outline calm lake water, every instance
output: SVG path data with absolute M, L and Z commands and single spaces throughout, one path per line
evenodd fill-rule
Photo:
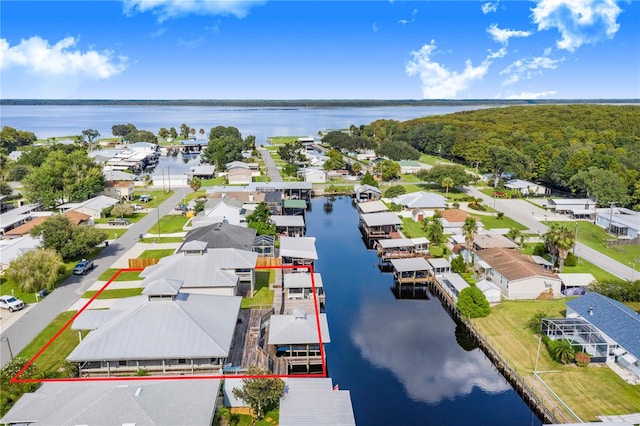
M 317 237 L 318 262 L 317 269 L 322 274 L 327 296 L 326 308 L 332 341 L 327 346 L 328 368 L 334 383 L 342 389 L 350 390 L 357 423 L 363 425 L 541 425 L 538 419 L 479 350 L 471 348 L 460 337 L 456 338 L 456 325 L 436 298 L 417 300 L 397 300 L 392 292 L 392 275 L 379 272 L 375 252 L 366 248 L 358 229 L 358 215 L 349 197 L 337 198 L 325 211 L 325 199 L 314 199 L 308 217 L 308 235 Z M 40 106 L 2 106 L 0 110 L 1 125 L 34 132 L 40 138 L 75 135 L 88 128 L 98 129 L 103 137 L 111 136 L 111 125 L 131 122 L 139 128 L 156 132 L 161 127 L 178 127 L 183 123 L 206 130 L 219 125 L 237 127 L 244 136 L 255 134 L 259 143 L 265 143 L 267 137 L 281 135 L 314 136 L 317 132 L 369 123 L 382 118 L 402 121 L 428 115 L 446 114 L 480 107 L 433 107 L 282 109 L 218 108 L 197 107 Z M 197 157 L 179 157 L 164 157 L 156 172 L 164 169 L 174 175 L 200 162 Z
M 456 339 L 456 325 L 436 297 L 420 300 L 398 300 L 392 292 L 393 274 L 380 272 L 375 251 L 367 250 L 358 228 L 358 214 L 349 197 L 342 197 L 329 204 L 326 199 L 314 199 L 307 220 L 308 236 L 315 236 L 319 260 L 315 268 L 322 276 L 326 294 L 326 309 L 331 337 L 326 349 L 329 375 L 340 388 L 350 390 L 356 421 L 364 425 L 541 425 L 537 418 L 480 350 Z

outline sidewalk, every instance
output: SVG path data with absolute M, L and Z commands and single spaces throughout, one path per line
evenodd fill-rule
M 180 247 L 183 243 L 143 243 L 139 242 L 135 244 L 134 243 L 133 247 L 126 252 L 112 264 L 111 268 L 115 268 L 122 269 L 129 268 L 128 260 L 138 258 L 143 252 L 147 250 L 176 249 Z M 184 232 L 183 235 L 174 235 L 177 236 L 184 236 Z M 169 235 L 174 236 L 173 233 Z M 147 237 L 148 234 L 144 236 Z

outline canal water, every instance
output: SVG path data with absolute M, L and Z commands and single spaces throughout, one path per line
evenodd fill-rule
M 362 425 L 541 425 L 538 419 L 479 349 L 471 345 L 434 295 L 427 292 L 399 299 L 392 293 L 393 275 L 379 270 L 375 251 L 367 249 L 358 229 L 358 214 L 349 197 L 338 197 L 332 202 L 326 198 L 314 199 L 307 217 L 307 235 L 316 237 L 318 256 L 316 270 L 322 274 L 326 295 L 326 309 L 332 342 L 326 346 L 328 371 L 335 385 L 350 392 L 357 424 Z

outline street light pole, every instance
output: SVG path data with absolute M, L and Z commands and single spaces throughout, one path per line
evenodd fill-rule
M 158 239 L 162 238 L 161 237 L 160 223 L 160 210 L 158 205 L 157 210 L 157 221 L 158 235 Z

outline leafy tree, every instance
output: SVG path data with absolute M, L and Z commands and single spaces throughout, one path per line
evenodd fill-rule
M 55 285 L 59 278 L 63 276 L 66 270 L 62 257 L 54 249 L 35 249 L 27 252 L 10 262 L 9 267 L 6 272 L 9 277 L 16 282 L 21 291 L 26 292 L 37 292 L 44 289 L 51 290 L 55 288 Z
M 18 160 L 16 164 L 28 167 L 40 167 L 44 162 L 52 150 L 53 149 L 45 146 L 36 146 L 27 151 L 24 151 Z
M 485 317 L 489 315 L 491 311 L 490 306 L 483 292 L 474 285 L 472 285 L 462 290 L 459 295 L 457 306 L 462 316 L 466 318 L 472 318 Z
M 380 176 L 383 181 L 388 181 L 399 178 L 401 173 L 401 168 L 399 164 L 393 161 L 389 160 L 384 160 L 375 164 L 374 171 Z
M 195 192 L 196 192 L 200 189 L 202 185 L 202 180 L 198 177 L 196 176 L 192 178 L 189 183 L 190 188 Z
M 25 191 L 25 196 L 29 202 L 40 202 L 46 207 L 53 207 L 63 202 L 86 200 L 92 195 L 98 193 L 104 189 L 105 181 L 101 168 L 89 157 L 85 151 L 77 149 L 68 154 L 58 150 L 51 151 L 41 166 L 33 169 L 23 180 L 23 184 Z
M 12 378 L 25 367 L 30 359 L 23 357 L 17 357 L 3 365 L 0 371 L 0 415 L 6 414 L 13 405 L 24 393 L 33 392 L 39 387 L 39 383 L 35 382 L 29 383 L 19 383 L 11 382 Z M 35 363 L 33 363 L 20 375 L 20 379 L 39 379 L 42 375 Z
M 173 138 L 174 140 L 178 137 L 178 133 L 174 126 L 169 129 L 170 137 Z
M 127 135 L 127 140 L 132 143 L 137 142 L 142 142 L 157 143 L 158 141 L 156 135 L 149 131 L 145 130 L 137 130 L 132 132 Z
M 351 171 L 356 175 L 360 173 L 362 169 L 362 164 L 359 162 L 353 162 L 351 165 Z
M 29 166 L 19 164 L 15 164 L 10 170 L 8 174 L 8 180 L 11 181 L 21 181 L 24 177 L 30 173 L 31 169 Z
M 343 151 L 351 151 L 356 149 L 356 142 L 354 138 L 348 134 L 340 131 L 331 131 L 325 135 L 322 139 L 323 143 L 328 145 L 332 148 L 336 150 Z
M 180 125 L 180 137 L 181 135 L 184 139 L 188 139 L 190 130 L 190 127 L 183 123 L 183 124 Z
M 202 154 L 203 161 L 211 164 L 215 164 L 218 169 L 223 170 L 228 162 L 237 161 L 242 160 L 242 151 L 252 148 L 246 144 L 251 143 L 249 138 L 243 140 L 241 134 L 237 128 L 230 126 L 228 127 L 218 126 L 210 130 L 209 142 Z
M 128 203 L 120 203 L 115 205 L 114 205 L 110 213 L 112 216 L 117 217 L 129 217 L 133 216 L 134 212 L 134 210 L 132 206 Z
M 18 130 L 9 126 L 4 126 L 0 132 L 0 153 L 8 154 L 15 150 L 17 147 L 30 145 L 38 139 L 33 132 Z
M 590 285 L 590 289 L 600 294 L 618 301 L 621 302 L 640 302 L 640 280 L 632 281 L 634 282 L 619 280 L 605 280 L 599 281 Z
M 474 239 L 478 232 L 478 228 L 477 223 L 474 217 L 469 216 L 465 220 L 464 224 L 463 224 L 461 229 L 465 239 L 465 244 L 467 259 L 467 264 L 471 263 L 471 254 L 472 244 Z
M 253 212 L 245 217 L 249 228 L 256 229 L 258 235 L 275 235 L 275 225 L 269 222 L 270 216 L 270 212 L 268 207 L 265 202 L 260 202 L 256 207 Z
M 127 136 L 131 133 L 135 132 L 137 130 L 136 126 L 130 123 L 126 124 L 121 124 L 113 125 L 112 128 L 112 135 L 118 137 L 122 138 L 122 140 L 128 140 Z
M 284 394 L 285 383 L 282 379 L 270 377 L 266 378 L 256 377 L 244 379 L 242 389 L 233 389 L 233 393 L 235 397 L 240 398 L 251 407 L 256 418 L 259 420 L 263 419 L 266 412 L 270 410 L 277 409 L 280 399 Z M 250 367 L 248 373 L 251 376 L 258 376 L 270 374 L 267 370 L 263 370 L 256 367 Z
M 42 247 L 52 249 L 59 253 L 66 260 L 76 259 L 87 256 L 94 250 L 96 246 L 104 242 L 107 237 L 105 231 L 97 228 L 85 226 L 79 226 L 72 224 L 68 218 L 64 215 L 57 214 L 48 218 L 42 223 L 34 227 L 31 231 L 31 235 L 35 237 L 42 236 Z
M 594 167 L 590 167 L 589 169 L 580 171 L 570 178 L 569 183 L 572 189 L 582 192 L 586 192 L 587 196 L 595 199 L 596 203 L 606 204 L 613 202 L 624 204 L 627 202 L 627 188 L 625 183 L 621 176 L 612 171 Z
M 100 136 L 100 134 L 97 130 L 93 129 L 87 129 L 82 131 L 82 135 L 87 144 L 90 148 L 93 144 L 95 139 Z
M 461 254 L 457 256 L 451 261 L 451 267 L 453 272 L 456 273 L 462 273 L 466 271 L 466 264 L 464 259 L 462 255 Z
M 403 160 L 416 160 L 420 158 L 420 152 L 406 142 L 401 140 L 386 140 L 380 144 L 380 145 L 376 150 L 376 154 L 380 156 L 389 158 L 396 161 Z
M 169 130 L 164 127 L 161 127 L 158 132 L 158 136 L 161 138 L 166 140 L 169 136 L 170 135 Z
M 406 193 L 406 190 L 404 186 L 400 185 L 393 185 L 386 190 L 384 196 L 387 198 L 393 198 L 395 197 Z
M 298 141 L 293 142 L 288 142 L 278 146 L 277 152 L 281 159 L 286 163 L 290 165 L 304 160 L 304 156 L 302 155 L 303 147 L 302 143 Z
M 7 196 L 12 194 L 13 190 L 11 186 L 6 182 L 4 181 L 0 181 L 0 195 Z
M 446 177 L 442 179 L 441 186 L 444 188 L 446 188 L 446 193 L 448 196 L 448 192 L 450 188 L 454 187 L 454 183 L 453 179 L 449 177 Z
M 437 211 L 431 218 L 423 220 L 423 229 L 425 232 L 428 240 L 433 244 L 437 245 L 441 244 L 445 241 L 443 225 L 441 221 L 441 214 Z
M 564 262 L 564 266 L 568 266 L 570 267 L 577 266 L 578 264 L 578 260 L 576 256 L 571 252 L 569 252 Z
M 344 169 L 345 165 L 344 159 L 339 151 L 335 150 L 330 150 L 326 153 L 329 158 L 325 163 L 323 168 L 326 170 L 339 170 Z
M 202 211 L 204 210 L 204 208 L 206 201 L 202 200 L 197 200 L 194 207 L 194 212 L 196 215 Z
M 519 151 L 502 146 L 494 146 L 489 149 L 489 164 L 493 172 L 494 180 L 494 187 L 497 187 L 499 179 L 504 172 L 510 172 L 520 174 L 525 170 L 524 165 L 527 164 L 527 158 L 522 154 Z
M 377 182 L 373 176 L 368 170 L 363 177 L 361 183 L 364 185 L 368 185 L 376 187 L 378 187 L 378 183 Z

